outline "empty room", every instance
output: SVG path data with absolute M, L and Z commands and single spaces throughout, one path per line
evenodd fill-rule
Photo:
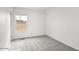
M 0 7 L 0 28 L 1 26 L 0 33 L 0 48 L 1 50 L 14 51 L 78 51 L 79 49 L 79 7 Z

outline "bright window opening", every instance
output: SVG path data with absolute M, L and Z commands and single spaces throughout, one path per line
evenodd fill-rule
M 25 32 L 26 31 L 27 23 L 27 16 L 23 16 L 17 15 L 15 16 L 16 22 L 16 30 L 20 32 Z

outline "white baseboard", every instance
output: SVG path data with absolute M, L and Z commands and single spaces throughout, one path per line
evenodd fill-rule
M 23 37 L 11 39 L 11 40 L 15 40 L 27 38 L 36 37 L 40 36 L 44 36 L 46 34 L 41 34 L 43 35 L 34 35 L 26 37 Z
M 0 48 L 0 51 L 8 51 L 8 48 Z

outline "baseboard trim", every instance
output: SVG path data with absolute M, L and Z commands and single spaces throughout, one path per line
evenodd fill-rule
M 0 51 L 8 51 L 8 48 L 0 48 Z
M 10 41 L 21 40 L 28 39 L 29 38 L 33 38 L 38 37 L 45 36 L 47 35 L 37 35 L 39 36 L 35 36 L 27 37 L 19 38 L 13 39 Z
M 9 49 L 7 48 L 0 48 L 1 49 Z

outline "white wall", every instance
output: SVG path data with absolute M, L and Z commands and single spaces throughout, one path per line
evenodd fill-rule
M 45 19 L 44 15 L 45 16 L 43 11 L 38 10 L 34 10 L 23 8 L 16 8 L 13 10 L 13 14 L 16 15 L 24 15 L 28 16 L 28 19 L 27 24 L 28 22 L 27 26 L 28 24 L 26 31 L 27 32 L 17 32 L 16 29 L 15 18 L 14 20 L 15 17 L 14 16 L 12 17 L 11 26 L 11 34 L 12 32 L 11 37 L 12 39 L 19 38 L 28 37 L 35 36 L 44 35 L 45 34 L 44 29 L 44 17 Z
M 26 37 L 36 36 L 40 35 L 44 35 L 46 31 L 46 33 L 47 35 L 61 42 L 70 46 L 74 48 L 79 49 L 79 15 L 78 17 L 79 13 L 79 8 L 61 8 L 57 7 L 59 8 L 49 8 L 46 12 L 46 13 L 42 11 L 38 10 L 34 10 L 22 8 L 16 8 L 13 12 L 14 15 L 17 14 L 15 15 L 19 14 L 28 16 L 28 26 L 26 32 L 17 32 L 16 30 L 16 26 L 14 16 L 12 17 L 11 24 L 11 37 L 12 39 Z
M 10 9 L 8 8 L 4 8 L 0 7 L 0 48 L 9 48 L 10 42 Z
M 47 14 L 46 19 L 47 17 L 46 22 L 46 28 L 47 30 L 46 31 L 47 35 L 55 39 L 68 45 L 79 50 L 79 8 L 52 8 L 48 10 L 46 14 Z

